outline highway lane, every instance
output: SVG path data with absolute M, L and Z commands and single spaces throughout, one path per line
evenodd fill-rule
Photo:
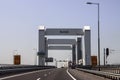
M 74 80 L 76 79 L 72 79 L 68 71 L 67 72 L 67 68 L 60 68 L 58 69 L 54 69 L 42 70 L 30 72 L 16 75 L 6 77 L 0 78 L 0 80 Z
M 58 69 L 52 69 L 42 70 L 36 71 L 25 73 L 20 74 L 6 77 L 0 78 L 0 80 L 111 80 L 106 78 L 105 78 L 91 74 L 80 71 L 74 69 L 60 68 Z

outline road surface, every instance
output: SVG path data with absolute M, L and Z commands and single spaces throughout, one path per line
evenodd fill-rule
M 60 68 L 58 69 L 54 69 L 42 70 L 30 72 L 26 73 L 18 74 L 10 76 L 0 78 L 0 80 L 110 80 L 105 78 L 104 78 L 91 74 L 79 71 L 74 69 Z

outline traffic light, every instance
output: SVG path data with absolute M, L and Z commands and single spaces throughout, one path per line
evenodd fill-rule
M 109 54 L 109 48 L 106 48 L 106 58 Z

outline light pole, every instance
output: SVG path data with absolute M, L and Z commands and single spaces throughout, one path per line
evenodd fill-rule
M 99 17 L 100 19 L 99 11 L 99 3 L 96 3 L 88 2 L 85 4 L 89 4 L 93 5 L 91 4 L 96 5 L 98 6 L 98 60 L 99 72 L 100 70 L 100 24 L 99 20 L 100 22 Z

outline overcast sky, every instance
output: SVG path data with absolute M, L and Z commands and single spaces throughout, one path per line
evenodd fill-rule
M 108 62 L 111 63 L 115 64 L 120 63 L 120 58 L 119 60 L 120 54 L 120 4 L 120 0 L 0 0 L 0 64 L 8 64 L 6 63 L 12 64 L 13 62 L 13 55 L 17 53 L 22 55 L 22 64 L 34 64 L 35 60 L 35 55 L 36 51 L 35 50 L 33 50 L 38 48 L 38 27 L 39 25 L 43 25 L 47 28 L 82 28 L 87 25 L 91 26 L 91 30 L 92 34 L 91 33 L 92 49 L 92 55 L 97 55 L 97 18 L 97 6 L 95 5 L 87 5 L 86 2 L 91 2 L 100 3 L 100 26 L 101 46 L 101 63 L 104 63 L 102 62 L 103 54 L 103 48 L 108 48 L 113 49 L 116 51 L 112 51 L 108 58 Z M 66 51 L 66 55 L 65 54 L 61 54 L 61 56 L 67 56 L 65 58 L 71 55 L 71 51 Z M 56 51 L 50 51 L 49 55 L 51 56 L 55 55 L 59 58 L 56 54 Z M 65 53 L 65 51 L 62 52 Z M 61 51 L 59 54 L 60 55 Z

